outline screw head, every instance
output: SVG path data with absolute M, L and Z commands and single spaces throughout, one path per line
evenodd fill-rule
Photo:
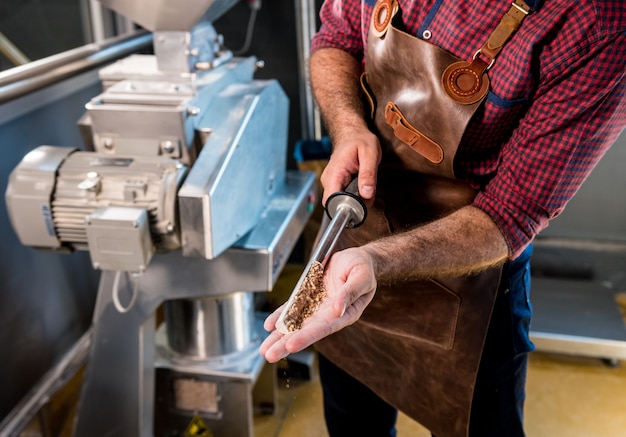
M 161 147 L 164 152 L 169 154 L 174 152 L 175 150 L 175 146 L 173 142 L 169 140 L 166 140 L 161 143 Z

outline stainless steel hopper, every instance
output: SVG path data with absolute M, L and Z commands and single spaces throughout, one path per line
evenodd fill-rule
M 102 4 L 137 23 L 146 29 L 152 31 L 188 31 L 201 21 L 213 22 L 239 1 L 237 0 L 99 0 Z

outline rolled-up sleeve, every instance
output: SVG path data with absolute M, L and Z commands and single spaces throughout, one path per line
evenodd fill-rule
M 551 219 L 559 215 L 605 153 L 616 140 L 626 124 L 625 76 L 626 72 L 626 34 L 610 37 L 599 38 L 573 53 L 565 54 L 562 59 L 554 59 L 555 67 L 547 66 L 532 104 L 509 140 L 502 148 L 497 174 L 475 198 L 474 205 L 489 214 L 501 230 L 509 246 L 511 260 L 516 258 L 541 230 L 547 227 Z

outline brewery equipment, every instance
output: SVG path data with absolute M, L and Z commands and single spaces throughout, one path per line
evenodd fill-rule
M 74 436 L 251 436 L 254 407 L 272 408 L 276 401 L 275 372 L 256 351 L 265 334 L 255 303 L 260 292 L 271 290 L 295 245 L 315 203 L 314 174 L 286 170 L 288 99 L 276 80 L 254 80 L 255 71 L 263 64 L 254 57 L 234 57 L 210 23 L 232 7 L 237 0 L 103 0 L 102 3 L 153 32 L 154 55 L 132 55 L 100 70 L 103 92 L 89 101 L 80 125 L 90 151 L 43 145 L 30 152 L 11 174 L 6 194 L 7 209 L 16 234 L 24 245 L 60 251 L 88 250 L 94 268 L 102 270 L 93 322 L 92 342 L 74 430 Z M 157 327 L 158 314 L 163 314 L 164 322 Z

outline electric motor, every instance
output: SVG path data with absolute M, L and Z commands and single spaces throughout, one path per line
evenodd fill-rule
M 180 247 L 180 234 L 177 221 L 177 193 L 187 168 L 179 162 L 165 157 L 123 157 L 49 146 L 41 146 L 28 153 L 11 174 L 6 194 L 6 201 L 11 222 L 22 244 L 40 248 L 89 250 L 95 267 L 114 270 L 144 270 L 154 251 L 172 250 Z

